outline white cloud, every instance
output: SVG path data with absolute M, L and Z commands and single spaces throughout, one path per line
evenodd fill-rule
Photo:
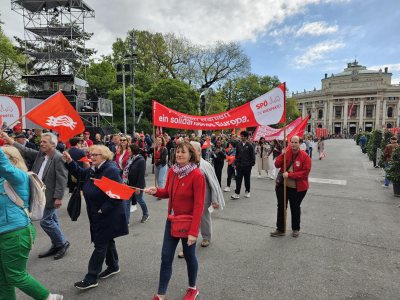
M 294 61 L 296 68 L 303 68 L 323 59 L 331 52 L 341 48 L 345 47 L 345 44 L 339 41 L 331 40 L 330 42 L 329 40 L 317 44 L 306 49 L 302 55 L 295 57 Z
M 201 1 L 195 0 L 182 1 L 178 0 L 149 0 L 145 1 L 137 0 L 122 0 L 110 2 L 109 0 L 87 0 L 88 4 L 96 11 L 96 19 L 86 19 L 86 29 L 90 32 L 94 32 L 94 36 L 88 45 L 98 49 L 100 54 L 106 54 L 111 52 L 111 46 L 116 37 L 125 37 L 127 31 L 133 28 L 140 30 L 146 30 L 165 33 L 172 32 L 178 35 L 186 37 L 196 43 L 205 45 L 219 40 L 228 42 L 233 41 L 256 40 L 258 36 L 277 24 L 281 24 L 287 17 L 301 13 L 311 4 L 342 2 L 348 0 L 293 0 L 289 1 L 283 0 L 205 0 Z M 6 23 L 5 27 L 6 34 L 17 34 L 22 37 L 22 17 L 6 8 L 2 13 L 1 17 Z
M 339 30 L 339 27 L 336 25 L 329 26 L 326 22 L 319 21 L 321 22 L 304 23 L 301 28 L 299 28 L 296 34 L 297 37 L 307 35 L 318 36 L 335 33 Z
M 391 84 L 400 85 L 400 77 L 396 77 L 398 78 L 392 78 L 391 80 Z

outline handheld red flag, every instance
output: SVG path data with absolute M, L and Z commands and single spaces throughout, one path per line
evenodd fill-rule
M 25 115 L 25 116 L 35 123 L 45 128 L 54 130 L 58 132 L 62 141 L 66 141 L 75 136 L 83 132 L 85 128 L 83 123 L 79 115 L 66 98 L 61 91 L 59 91 L 48 98 Z
M 86 157 L 83 157 L 77 161 L 81 162 L 86 162 L 91 163 L 92 161 L 92 160 L 85 156 Z
M 227 162 L 228 160 L 228 165 L 230 165 L 234 162 L 235 158 L 235 156 L 226 156 Z
M 310 116 L 309 118 L 309 114 L 307 117 L 302 120 L 300 124 L 298 124 L 296 128 L 292 130 L 288 136 L 288 140 L 290 141 L 291 137 L 296 136 L 294 135 L 301 137 L 299 138 L 303 137 L 304 133 L 305 130 L 308 123 Z
M 211 147 L 211 142 L 209 138 L 208 137 L 204 143 L 203 142 L 202 149 L 206 149 Z
M 101 179 L 94 179 L 94 184 L 106 194 L 111 198 L 115 199 L 128 200 L 129 200 L 135 191 L 136 190 L 124 184 L 115 181 L 103 176 Z

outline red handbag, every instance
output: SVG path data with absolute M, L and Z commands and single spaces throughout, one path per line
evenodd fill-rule
M 170 215 L 172 214 L 168 215 L 168 219 L 171 223 L 171 230 L 170 232 L 172 237 L 179 238 L 188 238 L 188 236 L 192 221 L 192 215 Z
M 171 223 L 171 228 L 170 233 L 172 237 L 179 238 L 188 238 L 189 232 L 192 222 L 192 220 L 193 216 L 191 215 L 186 214 L 182 215 L 175 215 L 171 214 L 172 207 L 173 191 L 173 187 L 174 183 L 175 175 L 173 175 L 172 186 L 170 194 L 170 203 L 171 201 L 170 210 L 168 215 L 168 219 Z

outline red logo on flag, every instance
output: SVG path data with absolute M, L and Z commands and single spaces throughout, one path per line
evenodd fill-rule
M 60 134 L 60 140 L 65 141 L 83 132 L 85 128 L 83 123 L 79 115 L 66 98 L 61 91 L 59 91 L 48 98 L 25 115 L 25 116 L 35 123 L 45 128 L 54 130 Z
M 111 198 L 115 199 L 128 200 L 129 200 L 135 191 L 136 190 L 124 184 L 119 183 L 115 181 L 103 176 L 101 179 L 94 179 L 94 184 L 101 190 Z

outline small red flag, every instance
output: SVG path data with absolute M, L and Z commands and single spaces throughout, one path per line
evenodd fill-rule
M 209 138 L 208 137 L 204 143 L 203 142 L 202 149 L 206 149 L 211 147 L 211 142 Z
M 101 179 L 94 179 L 94 184 L 106 194 L 111 198 L 115 199 L 128 200 L 129 200 L 135 191 L 136 190 L 124 184 L 115 181 L 103 176 Z
M 45 128 L 54 130 L 58 132 L 61 140 L 66 141 L 75 136 L 81 133 L 86 129 L 79 115 L 60 90 L 48 98 L 25 115 L 25 116 L 35 123 Z
M 290 133 L 287 137 L 287 138 L 290 142 L 291 137 L 295 136 L 295 135 L 300 137 L 301 138 L 303 137 L 305 129 L 309 120 L 309 115 L 301 121 L 301 123 L 296 126 Z
M 227 162 L 228 160 L 228 165 L 230 165 L 234 162 L 235 158 L 235 156 L 226 156 Z
M 92 161 L 92 160 L 85 156 L 86 157 L 83 157 L 77 161 L 81 162 L 86 162 L 91 163 Z

